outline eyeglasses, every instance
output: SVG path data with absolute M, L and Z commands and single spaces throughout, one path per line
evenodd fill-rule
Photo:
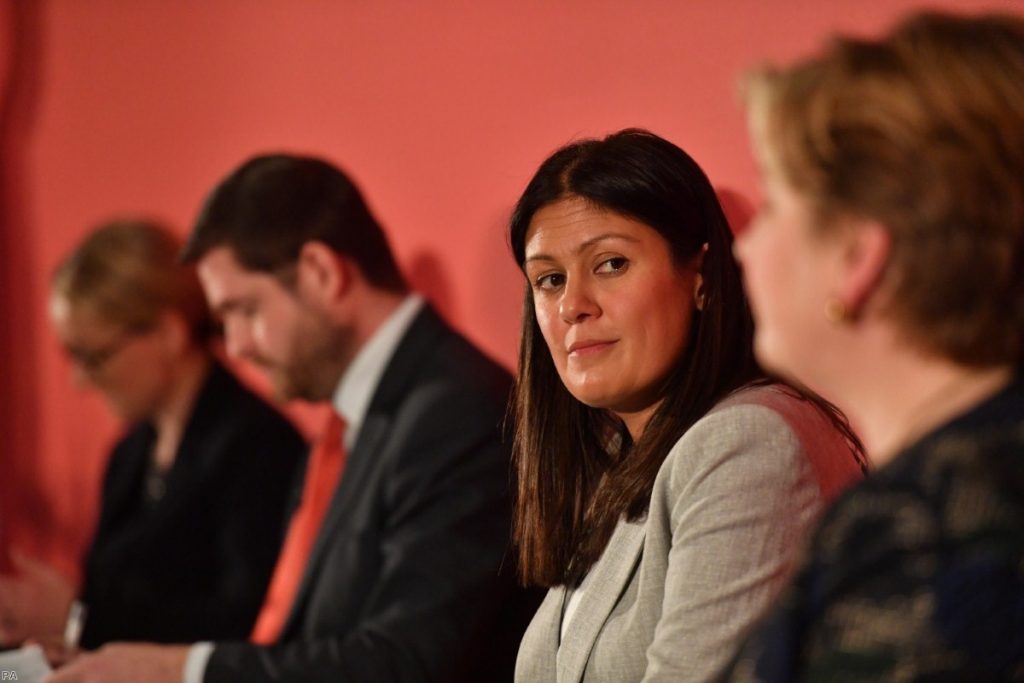
M 84 371 L 93 374 L 100 372 L 110 361 L 126 347 L 131 340 L 148 330 L 148 328 L 130 328 L 123 331 L 111 341 L 104 345 L 97 348 L 91 349 L 73 346 L 66 346 L 65 351 L 71 361 Z

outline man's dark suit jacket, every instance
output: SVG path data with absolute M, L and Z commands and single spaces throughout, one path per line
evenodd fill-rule
M 283 524 L 292 480 L 306 448 L 301 436 L 277 411 L 246 389 L 224 368 L 215 364 L 198 395 L 174 462 L 167 475 L 165 493 L 156 505 L 148 508 L 143 501 L 144 480 L 156 434 L 151 424 L 136 424 L 116 446 L 108 465 L 102 496 L 100 521 L 86 559 L 82 599 L 88 607 L 81 643 L 90 649 L 112 640 L 142 640 L 162 642 L 188 642 L 203 639 L 247 637 L 263 599 L 283 535 Z
M 265 649 L 244 643 L 222 643 L 215 648 L 206 668 L 205 683 L 249 683 L 315 681 L 381 683 L 440 681 L 511 681 L 515 652 L 537 598 L 514 588 L 511 557 L 506 557 L 510 526 L 510 449 L 500 432 L 511 383 L 508 374 L 444 324 L 432 310 L 426 307 L 414 320 L 381 378 L 312 552 L 299 592 L 279 645 Z

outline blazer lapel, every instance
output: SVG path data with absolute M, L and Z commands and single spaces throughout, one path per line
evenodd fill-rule
M 128 442 L 117 449 L 114 454 L 115 460 L 108 464 L 109 470 L 104 481 L 105 487 L 102 503 L 103 506 L 99 523 L 101 527 L 120 523 L 132 529 L 132 538 L 136 534 L 149 533 L 151 526 L 136 514 L 139 496 L 143 483 L 152 445 L 155 440 L 155 432 L 150 424 L 139 424 L 133 428 Z
M 345 466 L 304 568 L 303 577 L 281 634 L 287 634 L 297 627 L 309 593 L 319 573 L 320 568 L 335 533 L 348 516 L 352 502 L 358 498 L 358 492 L 364 488 L 363 484 L 372 469 L 374 453 L 378 451 L 378 444 L 386 436 L 390 420 L 388 416 L 377 414 L 368 414 L 364 420 L 356 443 L 351 452 L 347 454 Z
M 566 591 L 565 587 L 555 587 L 548 590 L 521 642 L 516 664 L 515 680 L 531 683 L 556 683 L 556 671 L 550 664 L 556 660 L 559 646 L 561 615 L 564 609 Z
M 320 568 L 335 533 L 349 515 L 349 509 L 364 489 L 364 483 L 375 465 L 380 443 L 386 437 L 396 406 L 404 396 L 406 388 L 416 375 L 416 368 L 421 358 L 434 344 L 445 328 L 444 323 L 427 303 L 410 325 L 389 361 L 372 398 L 355 444 L 347 455 L 345 467 L 304 569 L 303 578 L 282 633 L 286 636 L 299 626 L 306 601 L 319 573 Z
M 608 617 L 631 579 L 642 550 L 646 527 L 645 519 L 634 523 L 622 522 L 617 526 L 601 558 L 593 567 L 583 594 L 559 648 L 556 661 L 558 683 L 577 683 L 582 680 L 591 651 Z
M 130 518 L 120 536 L 120 542 L 151 533 L 160 520 L 175 516 L 182 505 L 192 504 L 195 484 L 217 468 L 226 453 L 211 447 L 210 433 L 215 433 L 219 421 L 223 419 L 225 387 L 231 378 L 219 364 L 213 363 L 200 389 L 185 425 L 172 465 L 165 474 L 163 495 L 148 515 L 138 516 L 135 512 L 150 464 L 151 450 L 158 436 L 154 427 L 151 423 L 143 423 L 135 427 L 130 460 L 126 459 L 116 480 L 108 482 L 110 490 L 104 493 L 111 501 L 110 512 L 116 516 L 127 514 Z

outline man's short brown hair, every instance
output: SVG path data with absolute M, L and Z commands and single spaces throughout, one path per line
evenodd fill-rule
M 241 265 L 249 270 L 283 274 L 296 263 L 303 245 L 311 241 L 318 241 L 351 258 L 371 285 L 387 291 L 405 292 L 406 286 L 383 231 L 353 181 L 337 167 L 319 158 L 285 154 L 272 154 L 250 158 L 226 178 L 209 194 L 182 255 L 183 260 L 195 262 L 214 247 L 229 247 Z

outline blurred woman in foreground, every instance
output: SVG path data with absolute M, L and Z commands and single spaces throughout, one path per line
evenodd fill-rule
M 672 143 L 644 131 L 626 130 L 601 140 L 584 140 L 561 149 L 543 163 L 518 202 L 511 224 L 511 245 L 527 281 L 517 394 L 516 459 L 519 485 L 515 530 L 523 579 L 551 589 L 522 641 L 515 678 L 522 682 L 573 681 L 710 680 L 719 675 L 740 637 L 780 589 L 823 502 L 857 475 L 858 465 L 838 417 L 790 388 L 765 382 L 753 359 L 751 320 L 731 250 L 732 236 L 710 182 L 693 159 Z
M 909 19 L 880 41 L 836 39 L 822 55 L 785 70 L 766 69 L 752 76 L 748 93 L 752 133 L 762 167 L 765 205 L 737 246 L 757 323 L 756 350 L 765 366 L 799 380 L 836 402 L 857 423 L 877 472 L 838 501 L 822 521 L 807 564 L 779 610 L 743 652 L 734 674 L 737 680 L 1019 680 L 1024 674 L 1024 381 L 1019 374 L 1024 344 L 1024 20 L 1018 17 L 923 14 Z
M 208 345 L 210 324 L 203 294 L 193 270 L 178 263 L 179 240 L 163 228 L 146 222 L 117 222 L 96 229 L 58 268 L 51 283 L 51 320 L 81 382 L 98 390 L 129 427 L 111 454 L 103 486 L 100 519 L 84 565 L 84 581 L 77 598 L 86 606 L 81 642 L 88 649 L 116 639 L 174 642 L 247 637 L 260 607 L 281 540 L 286 497 L 292 473 L 304 450 L 302 438 L 281 415 L 246 389 L 214 359 Z M 0 578 L 0 636 L 7 645 L 31 638 L 49 644 L 61 640 L 76 592 L 69 582 L 43 563 L 16 556 L 17 575 Z

